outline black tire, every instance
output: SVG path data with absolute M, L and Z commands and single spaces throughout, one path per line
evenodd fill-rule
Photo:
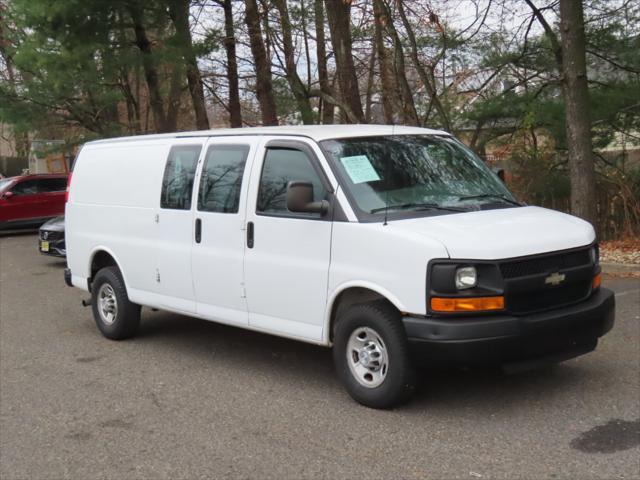
M 333 351 L 334 362 L 339 376 L 346 389 L 353 399 L 366 406 L 379 409 L 390 408 L 407 400 L 415 388 L 415 370 L 411 362 L 406 334 L 399 313 L 385 301 L 377 301 L 370 303 L 353 305 L 338 319 L 335 329 Z M 358 380 L 355 373 L 351 369 L 347 350 L 350 338 L 353 333 L 364 328 L 370 329 L 382 339 L 385 348 L 388 361 L 388 366 L 382 383 L 376 386 L 363 386 L 364 379 Z
M 94 319 L 98 328 L 105 337 L 114 340 L 120 340 L 132 337 L 137 333 L 139 327 L 141 307 L 129 301 L 124 282 L 117 267 L 105 267 L 98 271 L 92 283 L 92 308 Z M 107 321 L 100 312 L 100 297 L 104 291 L 107 295 L 112 292 L 113 303 L 116 305 L 116 309 L 111 322 Z

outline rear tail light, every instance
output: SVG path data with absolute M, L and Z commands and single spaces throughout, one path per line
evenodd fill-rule
M 70 186 L 73 173 L 71 171 L 68 176 L 67 184 L 65 194 L 65 203 L 67 203 L 69 199 Z
M 431 309 L 435 312 L 442 312 L 453 313 L 457 312 L 488 311 L 503 310 L 505 306 L 504 296 L 493 296 L 491 297 L 479 297 L 453 298 L 433 297 L 431 300 Z

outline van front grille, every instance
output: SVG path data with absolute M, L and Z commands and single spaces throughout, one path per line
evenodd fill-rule
M 562 252 L 555 252 L 530 258 L 514 259 L 499 263 L 499 267 L 503 277 L 506 305 L 508 311 L 514 314 L 526 314 L 570 305 L 586 299 L 591 294 L 591 283 L 597 267 L 592 261 L 589 251 L 591 247 Z M 557 273 L 562 276 L 562 280 L 558 282 L 551 281 L 550 276 Z
M 565 253 L 559 253 L 530 259 L 510 261 L 500 264 L 500 269 L 504 279 L 508 279 L 561 271 L 565 269 L 589 265 L 591 261 L 589 252 L 589 248 Z

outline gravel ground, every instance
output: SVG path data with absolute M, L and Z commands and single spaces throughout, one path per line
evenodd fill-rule
M 99 336 L 89 309 L 79 306 L 84 293 L 63 285 L 62 262 L 36 254 L 34 234 L 0 238 L 0 479 L 58 479 L 333 478 L 456 478 L 551 479 L 640 478 L 640 280 L 605 278 L 605 285 L 617 292 L 617 324 L 595 352 L 552 368 L 508 377 L 494 371 L 444 372 L 426 375 L 413 402 L 393 411 L 376 411 L 356 405 L 344 392 L 333 373 L 330 350 L 162 312 L 144 311 L 140 337 L 126 342 L 111 342 Z

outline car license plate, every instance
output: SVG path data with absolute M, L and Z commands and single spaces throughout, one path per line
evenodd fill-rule
M 41 251 L 44 252 L 48 252 L 49 250 L 49 242 L 47 241 L 41 241 L 40 246 Z

